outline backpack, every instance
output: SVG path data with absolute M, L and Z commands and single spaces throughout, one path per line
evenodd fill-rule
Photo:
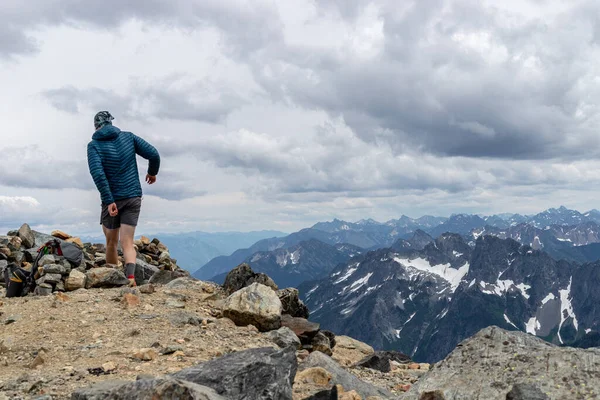
M 74 265 L 79 266 L 83 260 L 83 251 L 73 243 L 65 242 L 61 243 L 58 239 L 53 239 L 42 246 L 38 249 L 37 256 L 33 263 L 30 271 L 20 267 L 13 263 L 8 265 L 4 272 L 4 278 L 6 289 L 6 297 L 22 297 L 34 291 L 36 284 L 36 280 L 40 278 L 40 271 L 38 271 L 38 264 L 40 260 L 44 255 L 51 254 L 61 256 Z

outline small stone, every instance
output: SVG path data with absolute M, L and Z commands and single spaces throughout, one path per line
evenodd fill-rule
M 108 372 L 116 370 L 117 368 L 115 364 L 116 363 L 111 362 L 107 362 L 102 365 L 103 370 L 106 372 Z
M 314 338 L 313 337 L 311 344 L 314 352 L 315 351 L 319 351 L 330 356 L 332 355 L 332 351 L 330 345 L 330 339 L 321 332 L 318 332 Z
M 47 296 L 52 294 L 53 288 L 50 284 L 46 283 L 37 284 L 34 290 L 34 294 L 38 296 Z
M 154 285 L 152 284 L 146 284 L 138 287 L 139 291 L 144 294 L 150 294 L 155 293 L 156 289 Z
M 172 356 L 175 357 L 184 357 L 185 355 L 186 354 L 182 351 L 178 351 L 174 352 Z
M 21 319 L 21 316 L 19 315 L 11 315 L 10 317 L 9 315 L 5 321 L 5 325 L 8 325 L 16 322 Z
M 146 246 L 150 244 L 150 240 L 149 238 L 145 236 L 141 236 L 140 241 L 142 245 Z
M 70 272 L 68 277 L 65 281 L 65 289 L 68 291 L 73 291 L 85 287 L 87 278 L 85 274 L 75 269 Z
M 300 339 L 296 335 L 289 327 L 283 327 L 277 330 L 269 332 L 267 335 L 269 338 L 271 340 L 280 347 L 283 348 L 290 346 L 294 347 L 296 349 L 300 349 L 302 346 Z
M 166 306 L 170 308 L 176 308 L 180 309 L 185 308 L 185 303 L 179 300 L 168 299 L 165 303 Z
M 430 364 L 428 363 L 420 363 L 419 365 L 419 369 L 427 371 L 430 369 Z
M 121 300 L 121 304 L 126 308 L 134 308 L 140 305 L 140 301 L 139 297 L 134 294 L 130 293 L 125 293 L 127 294 L 124 294 Z
M 59 230 L 55 230 L 51 232 L 51 236 L 64 240 L 71 238 L 71 236 L 64 232 Z
M 400 384 L 396 386 L 395 387 L 394 389 L 398 391 L 407 392 L 409 389 L 410 391 L 411 385 L 409 384 Z
M 352 390 L 352 391 L 340 393 L 338 395 L 338 400 L 362 400 L 362 397 L 354 390 Z
M 297 358 L 302 361 L 306 359 L 310 354 L 310 352 L 306 350 L 301 350 L 297 351 Z
M 57 292 L 55 296 L 55 299 L 62 302 L 66 302 L 70 300 L 70 297 L 67 295 L 61 292 Z
M 181 346 L 167 346 L 167 347 L 161 350 L 160 353 L 160 354 L 164 355 L 168 355 L 173 354 L 177 352 L 183 352 L 183 347 Z
M 46 356 L 44 351 L 40 351 L 35 358 L 29 365 L 30 370 L 31 369 L 34 369 L 43 364 L 46 362 Z
M 408 369 L 412 370 L 416 370 L 420 369 L 420 365 L 417 363 L 410 363 L 412 364 L 408 364 Z
M 328 371 L 323 368 L 319 367 L 314 367 L 312 368 L 308 368 L 296 374 L 295 382 L 313 384 L 320 386 L 328 386 L 333 376 Z
M 134 353 L 132 357 L 135 359 L 142 361 L 150 361 L 155 360 L 158 356 L 158 354 L 155 349 L 151 348 L 144 348 L 134 352 Z

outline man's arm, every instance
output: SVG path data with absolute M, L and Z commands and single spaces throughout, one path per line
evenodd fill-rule
M 153 177 L 157 175 L 159 171 L 160 165 L 160 156 L 156 148 L 141 138 L 133 134 L 135 149 L 136 153 L 145 159 L 149 160 L 148 175 Z
M 111 192 L 110 187 L 103 168 L 100 157 L 97 151 L 90 142 L 87 149 L 88 165 L 90 173 L 91 174 L 95 184 L 100 193 L 103 204 L 109 205 L 115 202 Z

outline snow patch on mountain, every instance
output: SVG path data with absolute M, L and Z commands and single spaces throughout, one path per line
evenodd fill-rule
M 525 299 L 529 299 L 529 294 L 527 294 L 527 290 L 529 290 L 532 286 L 522 283 L 515 285 L 514 281 L 510 280 L 502 280 L 498 279 L 495 284 L 489 283 L 483 281 L 479 282 L 483 293 L 493 295 L 501 296 L 508 292 L 512 288 L 518 290 Z
M 359 279 L 350 285 L 350 290 L 348 291 L 352 293 L 356 291 L 361 287 L 368 283 L 370 277 L 374 274 L 371 272 Z
M 561 344 L 564 343 L 561 336 L 560 331 L 568 316 L 573 319 L 573 324 L 576 330 L 578 330 L 578 322 L 575 314 L 573 308 L 571 301 L 571 292 L 572 278 L 571 276 L 567 289 L 559 290 L 561 305 L 560 311 L 561 321 L 558 328 L 558 338 Z
M 531 317 L 526 324 L 526 332 L 532 334 L 532 335 L 536 335 L 536 331 L 542 327 L 536 317 Z
M 504 316 L 505 321 L 517 329 L 519 329 L 509 318 L 505 313 Z
M 556 297 L 553 293 L 549 293 L 542 301 L 542 305 L 546 304 L 548 301 L 556 299 Z
M 338 284 L 348 279 L 358 269 L 358 264 L 355 264 L 355 265 L 349 268 L 344 275 L 332 283 L 337 284 Z
M 412 260 L 399 258 L 397 257 L 393 260 L 406 267 L 410 267 L 422 272 L 430 273 L 438 276 L 450 283 L 452 292 L 454 292 L 458 287 L 464 276 L 466 276 L 469 270 L 469 263 L 467 262 L 461 267 L 458 269 L 452 268 L 450 264 L 441 264 L 432 266 L 429 261 L 423 258 L 416 258 Z

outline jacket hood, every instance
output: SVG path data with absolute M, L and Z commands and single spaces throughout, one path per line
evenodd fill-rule
M 94 133 L 92 137 L 93 140 L 104 141 L 115 140 L 113 139 L 117 138 L 121 131 L 120 129 L 110 124 L 106 124 L 101 128 Z

